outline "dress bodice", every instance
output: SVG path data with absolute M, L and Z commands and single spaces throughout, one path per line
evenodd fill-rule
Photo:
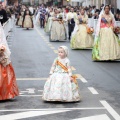
M 79 23 L 82 24 L 86 24 L 88 21 L 88 16 L 86 15 L 80 15 L 81 18 L 79 18 Z
M 101 22 L 101 26 L 100 24 L 101 28 L 113 26 L 112 23 L 113 18 L 112 17 L 111 15 L 102 15 Z
M 60 59 L 59 57 L 55 59 L 50 71 L 50 75 L 51 74 L 55 72 L 60 73 L 67 73 L 71 76 L 72 76 L 72 72 L 69 59 L 68 58 L 62 59 Z M 56 64 L 57 60 L 65 66 L 68 70 L 68 72 L 65 71 L 61 66 Z

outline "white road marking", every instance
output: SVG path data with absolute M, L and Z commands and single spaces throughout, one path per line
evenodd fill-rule
M 80 79 L 83 83 L 87 83 L 88 82 L 82 75 L 78 74 L 76 74 L 79 80 Z
M 38 90 L 39 92 L 43 92 L 43 90 Z
M 29 92 L 27 91 L 19 91 L 23 93 Z
M 52 49 L 56 49 L 54 47 L 50 47 Z
M 91 93 L 95 95 L 96 94 L 100 94 L 92 87 L 88 87 L 88 88 L 91 92 Z
M 78 108 L 74 107 L 76 108 L 53 108 L 39 109 L 13 109 L 9 110 L 11 109 L 7 110 L 6 109 L 4 110 L 0 110 L 0 112 L 4 112 L 13 111 L 11 112 L 18 111 L 50 111 L 63 110 L 105 110 L 105 108 L 103 107 L 91 107 L 87 108 L 87 107 L 82 108 Z
M 56 50 L 54 50 L 54 53 L 58 53 L 58 51 Z
M 47 80 L 49 78 L 18 78 L 15 80 Z
M 48 46 L 52 46 L 52 44 L 48 44 Z
M 5 115 L 1 115 L 0 117 L 0 120 L 14 120 L 26 118 L 39 116 L 51 114 L 61 113 L 64 112 L 68 112 L 68 110 L 59 110 L 55 111 L 46 111 L 48 112 L 44 111 L 32 111 L 17 113 Z
M 18 96 L 27 97 L 41 97 L 43 95 L 20 95 Z
M 72 71 L 75 71 L 76 70 L 72 65 L 71 67 Z
M 109 104 L 105 101 L 100 101 L 101 103 L 107 110 L 113 117 L 115 120 L 120 120 L 120 116 Z
M 101 115 L 99 115 L 87 117 L 74 119 L 72 120 L 112 120 L 105 114 Z
M 25 90 L 28 90 L 28 93 L 33 93 L 31 94 L 35 93 L 35 88 L 29 88 Z

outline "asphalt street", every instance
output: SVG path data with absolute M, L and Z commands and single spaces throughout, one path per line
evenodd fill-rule
M 37 24 L 34 29 L 28 30 L 21 28 L 15 26 L 10 36 L 7 40 L 12 53 L 11 57 L 14 68 L 16 73 L 17 81 L 20 91 L 20 96 L 19 96 L 12 100 L 2 101 L 0 103 L 0 120 L 58 120 L 120 120 L 120 61 L 116 61 L 112 62 L 113 61 L 101 62 L 93 62 L 91 58 L 91 50 L 70 50 L 70 43 L 67 39 L 65 42 L 49 42 L 49 35 L 45 33 L 43 29 L 41 29 Z M 54 60 L 57 56 L 57 48 L 62 45 L 66 45 L 69 49 L 69 58 L 71 62 L 72 66 L 73 72 L 78 75 L 78 80 L 82 101 L 75 103 L 69 103 L 47 102 L 42 101 L 42 93 L 44 85 L 46 80 L 49 75 L 50 68 Z

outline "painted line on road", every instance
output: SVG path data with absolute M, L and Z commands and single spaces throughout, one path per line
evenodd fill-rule
M 41 97 L 43 95 L 21 95 L 23 94 L 19 95 L 19 96 L 26 97 Z
M 54 47 L 50 47 L 52 49 L 56 49 Z
M 97 115 L 86 117 L 85 117 L 74 119 L 71 120 L 112 120 L 105 114 L 101 114 L 103 115 Z
M 54 50 L 54 54 L 55 52 L 57 55 L 58 51 L 59 50 Z
M 71 67 L 72 71 L 75 71 L 76 70 L 72 65 Z
M 51 43 L 47 41 L 45 37 L 41 34 L 37 28 L 35 26 L 35 28 L 38 33 L 42 38 L 48 45 L 51 49 L 55 49 L 53 46 L 52 48 L 52 44 L 49 44 Z M 57 50 L 53 50 L 55 51 L 53 52 L 57 54 L 59 52 Z
M 48 40 L 46 43 L 49 44 Z
M 52 111 L 57 110 L 105 110 L 105 108 L 103 107 L 90 107 L 86 108 L 88 107 L 78 108 L 74 107 L 76 108 L 54 108 L 40 109 L 13 109 L 9 110 L 11 109 L 6 110 L 8 109 L 2 110 L 0 110 L 0 112 L 3 112 L 14 111 L 12 112 L 17 111 L 44 111 L 42 110 L 47 111 L 52 110 L 50 111 L 54 110 Z
M 58 111 L 28 111 L 17 113 L 13 113 L 6 115 L 2 115 L 0 116 L 0 120 L 13 120 L 24 119 L 31 118 L 31 116 L 33 120 L 35 118 L 32 117 L 35 117 L 39 116 L 39 117 L 43 115 L 49 115 L 59 113 L 68 112 L 68 110 L 58 110 L 60 111 L 56 110 Z
M 43 90 L 38 90 L 39 92 L 43 92 Z
M 15 80 L 47 80 L 49 78 L 18 78 Z
M 83 75 L 77 74 L 76 73 L 77 78 L 81 80 L 83 83 L 87 83 L 88 81 L 83 77 L 81 76 Z
M 47 45 L 52 47 L 52 44 L 48 43 L 50 44 Z
M 105 108 L 105 110 L 106 108 L 108 112 L 112 115 L 115 120 L 120 120 L 120 115 L 109 105 L 107 101 L 101 100 L 100 102 Z
M 88 88 L 92 94 L 96 95 L 99 94 L 93 87 L 88 87 Z
M 35 29 L 38 33 L 42 39 L 46 39 L 45 38 L 39 31 L 35 26 Z

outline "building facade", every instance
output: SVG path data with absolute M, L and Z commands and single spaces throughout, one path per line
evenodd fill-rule
M 78 5 L 87 6 L 91 5 L 92 7 L 94 5 L 98 8 L 100 8 L 101 4 L 105 4 L 103 5 L 108 4 L 110 4 L 116 8 L 120 8 L 120 0 L 22 0 L 23 3 L 28 3 L 32 5 L 37 4 L 42 4 L 43 3 L 49 5 L 66 5 L 70 4 L 74 6 Z M 16 0 L 12 0 L 14 1 Z

